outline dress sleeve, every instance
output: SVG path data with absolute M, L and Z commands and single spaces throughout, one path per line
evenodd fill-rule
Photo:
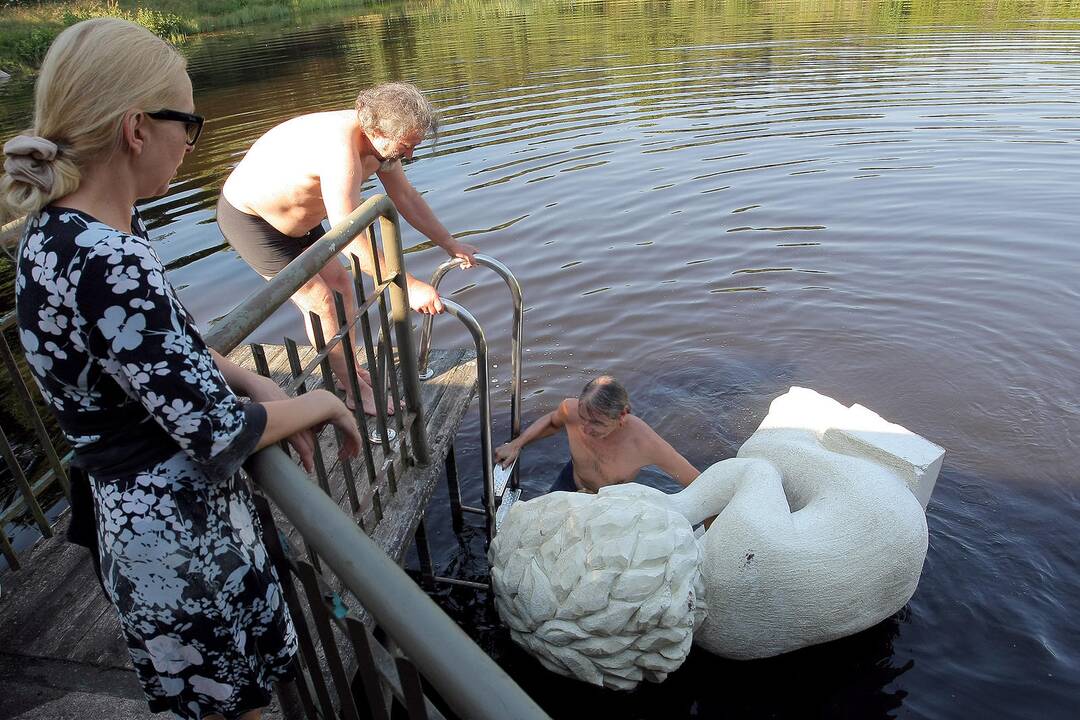
M 105 238 L 98 237 L 83 265 L 75 296 L 88 352 L 128 395 L 136 400 L 209 477 L 222 478 L 233 475 L 254 450 L 266 426 L 266 410 L 261 404 L 242 402 L 226 384 L 193 321 L 168 282 L 160 258 L 144 238 L 119 233 Z

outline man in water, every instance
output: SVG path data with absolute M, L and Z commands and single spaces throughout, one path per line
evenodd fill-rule
M 496 462 L 508 468 L 516 459 L 524 446 L 538 439 L 552 435 L 565 428 L 569 441 L 571 458 L 549 491 L 582 491 L 594 493 L 604 486 L 633 481 L 641 469 L 650 465 L 656 465 L 681 485 L 686 486 L 701 473 L 645 422 L 632 414 L 628 395 L 624 387 L 611 376 L 603 375 L 589 382 L 584 388 L 578 399 L 566 399 L 554 410 L 530 425 L 519 437 L 496 450 Z
M 416 87 L 405 83 L 388 83 L 360 92 L 354 109 L 306 114 L 278 125 L 259 138 L 226 180 L 217 208 L 217 222 L 225 238 L 251 267 L 268 280 L 322 236 L 324 218 L 334 227 L 362 203 L 361 188 L 374 172 L 403 219 L 454 258 L 464 259 L 466 268 L 474 264 L 475 247 L 455 241 L 405 176 L 401 161 L 411 159 L 415 148 L 438 127 L 436 112 Z M 309 312 L 318 314 L 326 338 L 339 330 L 333 293 L 342 293 L 350 322 L 355 316 L 356 302 L 351 275 L 336 257 L 292 296 L 301 309 L 311 342 L 315 342 Z M 443 312 L 443 303 L 430 285 L 407 275 L 409 302 L 415 311 L 432 314 Z M 344 258 L 356 253 L 365 273 L 372 274 L 375 265 L 365 233 L 344 248 Z M 352 407 L 356 407 L 341 346 L 330 356 L 331 366 Z M 356 365 L 364 412 L 375 414 L 370 374 Z

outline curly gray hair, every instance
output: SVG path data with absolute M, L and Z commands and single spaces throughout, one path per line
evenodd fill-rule
M 438 117 L 434 108 L 415 85 L 401 82 L 389 82 L 361 91 L 356 100 L 355 105 L 359 122 L 364 130 L 375 130 L 393 140 L 401 140 L 419 132 L 425 137 L 429 135 L 437 136 L 438 128 Z

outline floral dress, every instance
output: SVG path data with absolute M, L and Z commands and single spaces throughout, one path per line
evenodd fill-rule
M 19 252 L 16 285 L 18 324 L 27 362 L 79 460 L 85 460 L 94 501 L 101 577 L 106 593 L 117 609 L 136 671 L 153 712 L 171 710 L 176 718 L 195 720 L 216 712 L 229 717 L 269 704 L 272 682 L 286 674 L 296 650 L 296 637 L 276 574 L 261 540 L 261 530 L 248 487 L 237 473 L 265 429 L 266 415 L 262 405 L 243 403 L 226 385 L 189 314 L 179 301 L 136 213 L 132 213 L 132 234 L 120 232 L 79 211 L 50 206 L 29 221 Z

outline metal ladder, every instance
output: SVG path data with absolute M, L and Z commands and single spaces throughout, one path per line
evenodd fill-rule
M 463 323 L 473 338 L 477 356 L 477 371 L 481 425 L 481 447 L 484 487 L 482 509 L 461 504 L 462 511 L 485 516 L 488 539 L 493 538 L 510 508 L 521 496 L 517 463 L 509 473 L 496 472 L 493 455 L 488 347 L 484 331 L 470 311 L 455 301 L 443 298 L 442 302 L 447 312 Z M 521 384 L 523 308 L 521 286 L 513 274 L 502 262 L 478 252 L 474 257 L 477 265 L 491 269 L 502 278 L 510 290 L 514 312 L 511 345 L 511 441 L 521 433 Z M 428 366 L 433 320 L 433 315 L 425 315 L 421 331 L 418 356 L 419 377 L 421 381 L 431 379 L 435 373 Z M 442 280 L 450 270 L 461 267 L 463 260 L 454 258 L 443 263 L 432 274 L 430 284 L 437 291 Z

